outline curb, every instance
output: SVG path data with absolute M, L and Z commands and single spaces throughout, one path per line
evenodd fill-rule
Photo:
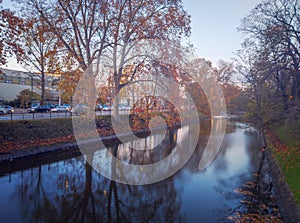
M 48 146 L 38 147 L 27 149 L 16 151 L 10 152 L 12 153 L 4 154 L 0 155 L 0 164 L 6 162 L 12 162 L 15 160 L 23 158 L 27 158 L 52 152 L 59 151 L 65 151 L 74 149 L 74 147 L 77 147 L 77 143 L 75 142 L 71 142 L 73 143 L 67 143 L 59 144 Z

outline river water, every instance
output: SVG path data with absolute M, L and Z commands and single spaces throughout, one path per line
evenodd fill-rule
M 258 167 L 260 159 L 259 145 L 257 131 L 248 125 L 232 120 L 227 120 L 225 137 L 218 153 L 208 167 L 203 170 L 199 170 L 199 163 L 208 141 L 210 131 L 225 119 L 215 119 L 213 123 L 201 123 L 199 140 L 192 156 L 186 164 L 177 172 L 163 181 L 146 185 L 129 185 L 112 181 L 98 173 L 87 163 L 82 155 L 70 157 L 58 156 L 54 158 L 37 162 L 31 160 L 19 167 L 12 165 L 8 168 L 0 166 L 0 222 L 228 222 L 228 217 L 245 209 L 240 201 L 244 198 L 242 194 L 236 193 L 235 190 L 254 178 L 254 174 Z M 165 135 L 163 142 L 151 152 L 146 154 L 134 153 L 129 145 L 144 144 L 152 145 L 159 136 L 154 135 L 147 138 L 133 141 L 119 145 L 111 145 L 112 149 L 118 147 L 119 158 L 124 160 L 130 158 L 132 163 L 142 160 L 144 164 L 161 159 L 161 154 L 168 154 L 183 140 L 192 129 L 193 125 L 188 125 L 176 130 L 169 130 Z M 100 148 L 95 154 L 102 152 Z

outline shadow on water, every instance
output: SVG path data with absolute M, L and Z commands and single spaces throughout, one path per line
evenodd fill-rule
M 13 222 L 200 222 L 213 222 L 226 220 L 235 210 L 240 208 L 241 195 L 233 191 L 253 178 L 253 174 L 259 165 L 259 154 L 256 130 L 237 122 L 228 122 L 225 137 L 219 152 L 210 165 L 203 171 L 199 171 L 199 163 L 206 147 L 211 130 L 219 121 L 201 123 L 199 140 L 192 156 L 183 168 L 167 179 L 157 183 L 141 186 L 135 186 L 117 183 L 106 178 L 97 172 L 86 162 L 85 158 L 91 162 L 103 152 L 99 151 L 91 152 L 87 156 L 63 157 L 56 156 L 51 160 L 45 163 L 33 162 L 26 167 L 13 171 L 7 171 L 5 168 L 1 169 L 0 186 L 0 215 L 2 220 L 9 220 Z M 192 126 L 186 126 L 181 129 L 168 130 L 163 137 L 156 135 L 135 141 L 130 141 L 123 144 L 114 144 L 106 147 L 110 152 L 123 161 L 133 164 L 149 164 L 162 159 L 170 154 L 185 136 L 186 128 L 192 133 Z M 138 146 L 150 147 L 154 149 L 144 151 L 132 149 Z M 155 141 L 162 138 L 160 144 Z

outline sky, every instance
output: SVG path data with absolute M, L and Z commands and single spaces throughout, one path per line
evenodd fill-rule
M 187 11 L 191 16 L 192 23 L 191 24 L 191 40 L 196 49 L 196 56 L 212 61 L 215 66 L 220 59 L 228 61 L 234 56 L 234 54 L 240 47 L 243 37 L 242 33 L 238 33 L 237 29 L 240 25 L 241 19 L 245 17 L 261 0 L 183 0 L 184 6 Z M 23 70 L 21 66 L 17 65 L 13 59 L 10 59 L 6 68 Z M 4 7 L 13 7 L 10 0 L 4 0 L 3 3 Z
M 183 0 L 186 9 L 191 16 L 192 24 L 191 22 L 192 32 L 192 42 L 196 48 L 196 55 L 209 60 L 216 64 L 220 59 L 228 61 L 234 56 L 233 52 L 235 52 L 240 48 L 243 37 L 243 33 L 238 33 L 237 29 L 240 25 L 241 21 L 255 6 L 261 2 L 261 0 Z

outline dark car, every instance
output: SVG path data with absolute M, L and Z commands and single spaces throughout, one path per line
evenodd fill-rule
M 30 113 L 44 112 L 48 112 L 52 109 L 48 106 L 34 106 L 36 107 L 32 107 L 28 109 L 29 114 Z

